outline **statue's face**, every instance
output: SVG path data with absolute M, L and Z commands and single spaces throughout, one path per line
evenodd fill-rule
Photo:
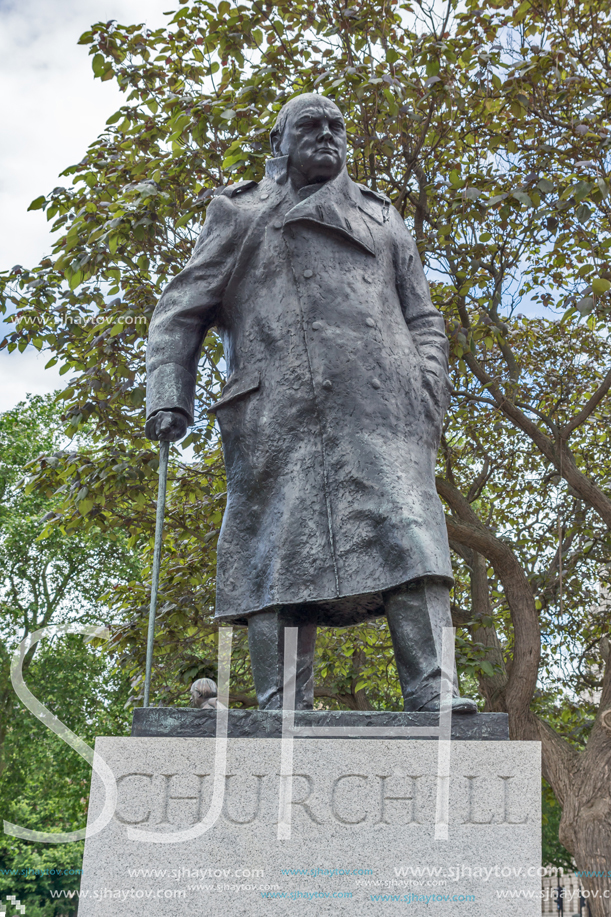
M 326 181 L 337 176 L 344 166 L 346 159 L 346 134 L 344 121 L 340 111 L 334 104 L 324 99 L 304 102 L 303 106 L 297 106 L 289 114 L 281 142 L 281 152 L 289 157 L 289 173 L 297 173 L 300 185 Z

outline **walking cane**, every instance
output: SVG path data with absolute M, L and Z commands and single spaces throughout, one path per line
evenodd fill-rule
M 156 515 L 156 521 L 150 606 L 148 628 L 144 699 L 144 708 L 149 706 L 150 687 L 153 653 L 156 609 L 159 581 L 161 549 L 166 496 L 169 450 L 170 442 L 166 440 L 160 442 L 158 491 Z

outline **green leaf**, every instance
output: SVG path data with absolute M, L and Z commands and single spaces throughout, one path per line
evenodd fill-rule
M 79 513 L 83 516 L 87 516 L 90 512 L 93 507 L 94 503 L 93 499 L 90 498 L 81 500 L 78 504 L 78 509 Z
M 486 202 L 487 206 L 492 206 L 508 198 L 510 194 L 506 193 L 501 193 L 491 198 Z
M 592 280 L 592 286 L 593 290 L 596 295 L 601 295 L 607 292 L 611 287 L 611 283 L 608 279 L 600 278 L 596 278 Z
M 82 282 L 83 278 L 83 272 L 79 270 L 75 272 L 70 276 L 69 285 L 70 289 L 73 290 Z
M 177 220 L 175 225 L 177 229 L 187 225 L 190 221 L 194 218 L 195 214 L 194 212 L 190 212 L 185 214 Z
M 106 69 L 106 59 L 102 54 L 98 53 L 94 55 L 92 62 L 92 68 L 95 76 L 99 78 L 103 75 Z
M 530 197 L 526 192 L 522 191 L 513 191 L 513 197 L 521 203 L 528 207 L 532 207 L 534 206 L 533 202 Z
M 29 211 L 39 210 L 43 208 L 46 202 L 46 197 L 44 196 L 40 196 L 33 201 L 31 203 L 27 209 Z
M 578 202 L 582 201 L 590 192 L 594 187 L 594 183 L 584 181 L 580 181 L 572 190 L 572 195 L 575 199 Z

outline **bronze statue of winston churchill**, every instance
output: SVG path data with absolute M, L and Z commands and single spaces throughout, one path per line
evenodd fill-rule
M 406 711 L 439 709 L 442 628 L 451 626 L 449 594 L 452 572 L 443 510 L 435 488 L 435 460 L 449 395 L 448 347 L 443 320 L 432 303 L 417 249 L 399 214 L 384 195 L 351 181 L 346 168 L 346 131 L 341 111 L 329 98 L 311 92 L 291 99 L 281 110 L 271 136 L 273 154 L 262 182 L 238 182 L 219 191 L 208 206 L 205 224 L 188 264 L 167 286 L 152 317 L 148 343 L 147 434 L 152 439 L 180 440 L 193 420 L 197 366 L 204 337 L 213 325 L 224 343 L 227 382 L 218 401 L 210 407 L 220 426 L 227 474 L 227 505 L 218 542 L 216 620 L 247 625 L 254 680 L 260 709 L 281 708 L 284 627 L 298 626 L 297 709 L 313 707 L 313 657 L 318 626 L 347 626 L 377 616 L 387 615 Z M 475 702 L 459 697 L 455 682 L 454 712 L 475 713 Z

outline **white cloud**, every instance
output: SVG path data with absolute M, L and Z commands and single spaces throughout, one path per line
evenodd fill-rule
M 125 23 L 143 22 L 155 29 L 167 21 L 162 11 L 178 7 L 178 0 L 0 0 L 0 123 L 4 126 L 0 136 L 0 270 L 6 270 L 16 264 L 35 265 L 50 248 L 50 233 L 42 211 L 26 212 L 32 199 L 67 181 L 57 177 L 63 169 L 82 158 L 88 146 L 101 131 L 107 118 L 125 101 L 113 81 L 101 83 L 93 78 L 87 46 L 77 46 L 78 37 L 95 22 L 113 19 Z M 41 369 L 48 360 L 28 351 L 24 355 L 0 354 L 0 407 L 5 409 L 24 397 L 26 391 L 49 391 L 58 386 L 58 373 Z
M 0 412 L 13 408 L 16 404 L 25 399 L 27 394 L 43 395 L 60 388 L 65 387 L 67 376 L 60 377 L 57 366 L 47 370 L 43 369 L 50 358 L 49 354 L 41 354 L 33 348 L 28 348 L 24 353 L 14 352 L 10 355 L 5 351 L 0 352 Z

